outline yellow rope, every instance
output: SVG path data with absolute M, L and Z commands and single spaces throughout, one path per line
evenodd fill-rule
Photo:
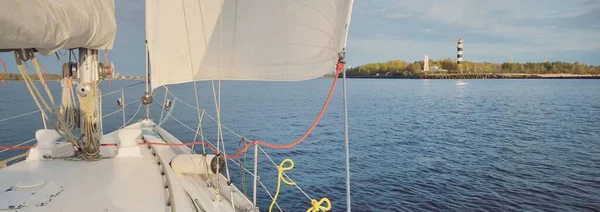
M 322 210 L 325 211 L 329 211 L 331 208 L 331 204 L 329 199 L 327 198 L 323 198 L 319 201 L 318 201 L 314 199 L 311 200 L 312 207 L 311 207 L 305 212 L 317 212 Z M 327 203 L 327 206 L 320 206 L 324 203 Z
M 290 159 L 286 159 L 282 161 L 278 167 L 277 165 L 278 173 L 278 177 L 277 188 L 275 194 L 275 195 L 269 208 L 269 212 L 271 212 L 274 205 L 275 205 L 280 189 L 281 181 L 282 181 L 288 185 L 297 185 L 295 184 L 297 183 L 288 181 L 284 178 L 283 177 L 283 172 L 286 171 L 292 170 L 294 166 L 294 162 Z M 286 162 L 291 164 L 289 166 L 285 167 L 284 166 Z

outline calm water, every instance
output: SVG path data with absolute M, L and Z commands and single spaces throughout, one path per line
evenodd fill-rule
M 386 80 L 352 79 L 348 81 L 351 151 L 352 206 L 355 211 L 600 211 L 600 80 L 466 80 L 461 82 L 449 80 Z M 223 82 L 222 117 L 225 126 L 251 139 L 259 139 L 275 143 L 287 143 L 293 141 L 305 131 L 316 115 L 326 95 L 331 79 L 319 79 L 314 81 L 285 83 L 273 82 Z M 286 158 L 292 158 L 297 166 L 287 173 L 313 198 L 329 197 L 333 204 L 333 211 L 345 210 L 345 187 L 342 102 L 340 84 L 322 121 L 308 139 L 293 149 L 283 150 L 265 149 L 277 163 Z M 22 82 L 11 82 L 7 88 L 0 88 L 0 119 L 36 109 Z M 0 145 L 13 144 L 32 138 L 35 129 L 41 127 L 38 114 L 34 114 L 0 124 Z M 283 185 L 279 200 L 281 207 L 290 211 L 302 211 L 309 207 L 309 200 L 293 187 Z M 260 179 L 273 191 L 276 184 L 276 168 L 260 154 Z M 175 102 L 173 116 L 194 128 L 197 123 L 194 111 L 180 102 Z M 200 105 L 214 116 L 214 105 L 210 83 L 199 83 Z M 194 134 L 171 119 L 164 126 L 183 141 L 191 141 Z M 180 98 L 195 105 L 191 84 L 169 87 Z M 121 115 L 117 114 L 104 119 L 105 131 L 111 131 L 123 124 Z M 225 131 L 225 140 L 228 152 L 234 152 L 240 139 Z M 215 123 L 206 118 L 203 130 L 209 139 L 215 140 L 216 130 Z M 115 110 L 118 94 L 104 97 L 105 114 Z M 142 87 L 138 86 L 126 91 L 126 101 L 138 100 L 142 93 Z M 132 82 L 114 81 L 112 87 L 102 84 L 105 93 Z M 266 211 L 270 203 L 265 193 L 260 191 L 260 207 Z M 239 169 L 231 168 L 234 183 L 242 187 Z M 136 104 L 127 109 L 128 119 L 138 109 Z M 155 97 L 162 100 L 164 92 L 158 89 Z M 252 154 L 248 154 L 248 169 L 252 163 Z M 251 181 L 248 177 L 247 186 L 251 195 Z M 58 91 L 58 84 L 54 83 L 52 87 Z M 159 111 L 158 106 L 153 106 L 152 111 Z M 156 121 L 160 112 L 153 115 Z M 142 111 L 134 120 L 142 117 Z

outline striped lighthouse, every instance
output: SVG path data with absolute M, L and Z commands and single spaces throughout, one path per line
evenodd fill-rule
M 457 64 L 461 64 L 463 60 L 462 55 L 463 57 L 463 40 L 461 39 L 459 39 L 457 45 Z

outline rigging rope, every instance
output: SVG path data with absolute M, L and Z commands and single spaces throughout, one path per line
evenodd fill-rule
M 306 211 L 307 212 L 317 212 L 322 210 L 325 211 L 329 211 L 331 208 L 331 203 L 329 199 L 327 198 L 322 198 L 322 199 L 318 201 L 314 199 L 311 200 L 311 205 L 313 206 Z M 322 206 L 323 203 L 327 203 L 327 206 Z
M 77 144 L 75 136 L 69 131 L 60 131 L 58 127 L 51 121 L 46 113 L 46 110 L 56 119 L 59 125 L 65 126 L 65 124 L 60 117 L 59 112 L 57 108 L 51 93 L 45 81 L 40 80 L 41 83 L 47 94 L 52 106 L 50 106 L 46 100 L 42 95 L 38 89 L 30 75 L 26 71 L 24 65 L 22 61 L 30 60 L 31 59 L 39 79 L 42 79 L 42 74 L 37 61 L 33 52 L 31 51 L 21 50 L 23 51 L 14 51 L 15 59 L 18 68 L 20 73 L 23 78 L 26 85 L 36 105 L 42 114 L 42 116 L 45 120 L 49 120 L 53 128 L 57 131 L 59 135 L 63 136 L 68 141 L 72 143 L 75 147 L 79 148 L 79 145 Z M 25 59 L 24 57 L 28 57 Z
M 269 208 L 269 212 L 271 212 L 274 205 L 275 204 L 279 194 L 281 183 L 281 181 L 288 185 L 296 185 L 296 183 L 292 181 L 289 181 L 284 178 L 283 177 L 284 171 L 288 171 L 294 168 L 294 164 L 293 160 L 289 159 L 284 159 L 277 168 L 278 172 L 278 179 L 276 191 L 272 201 Z M 291 164 L 288 166 L 283 166 L 287 163 Z
M 43 83 L 41 83 L 54 109 L 56 109 L 56 104 L 54 100 L 53 96 L 49 88 L 45 79 L 46 78 L 45 75 L 46 72 L 44 67 L 38 61 L 34 54 L 32 52 L 30 57 L 35 70 L 38 76 L 38 79 Z M 42 72 L 40 70 L 40 64 L 44 71 L 42 75 Z
M 82 129 L 85 136 L 85 143 L 84 150 L 82 156 L 87 160 L 97 160 L 101 159 L 99 152 L 100 151 L 99 147 L 95 141 L 99 141 L 101 137 L 99 129 L 99 126 L 95 126 L 98 122 L 99 116 L 97 105 L 98 97 L 96 93 L 99 92 L 95 83 L 87 83 L 90 89 L 88 94 L 84 96 L 78 95 L 78 98 L 80 103 L 82 120 L 84 121 Z
M 190 41 L 188 27 L 186 11 L 184 0 L 182 0 L 182 9 L 184 16 L 185 25 L 186 33 L 186 38 L 188 45 L 188 54 L 190 69 L 191 78 L 193 81 L 193 86 L 196 103 L 196 107 L 199 108 L 199 100 L 197 88 L 196 81 L 194 78 L 194 60 L 192 60 L 192 53 L 190 45 Z M 196 141 L 198 133 L 198 129 L 203 136 L 202 131 L 202 122 L 201 115 L 199 110 L 197 110 L 198 123 L 197 130 L 195 133 L 194 143 Z M 202 22 L 202 26 L 203 30 L 204 31 L 204 26 L 202 9 L 200 9 L 200 14 Z M 206 33 L 204 32 L 204 36 L 205 45 L 207 45 L 208 46 L 206 38 Z M 195 147 L 193 144 L 191 148 L 192 153 L 195 153 Z M 206 155 L 206 151 L 204 147 L 204 145 L 202 149 L 204 155 L 205 153 Z M 197 1 L 200 5 L 201 8 L 201 1 Z M 217 164 L 218 162 L 218 157 L 217 159 Z
M 45 85 L 47 78 L 47 73 L 45 68 L 42 63 L 39 63 L 39 64 L 41 67 L 43 71 L 43 79 Z M 42 78 L 39 79 L 42 80 Z M 37 60 L 36 61 L 37 63 Z
M 327 107 L 338 80 L 339 75 L 344 66 L 343 57 L 344 56 L 340 56 L 340 59 L 336 66 L 335 75 L 327 96 L 322 106 L 320 111 L 315 119 L 311 125 L 303 135 L 293 142 L 286 144 L 276 144 L 268 143 L 264 141 L 257 140 L 249 142 L 234 154 L 232 155 L 225 155 L 226 158 L 231 159 L 236 158 L 248 150 L 248 148 L 256 144 L 271 148 L 279 149 L 283 149 L 290 148 L 298 144 L 304 140 L 314 129 L 319 122 L 324 112 Z M 178 98 L 172 93 L 169 91 L 165 91 L 169 93 L 177 100 L 188 106 L 197 110 L 201 110 L 197 107 L 194 107 L 188 103 Z M 230 130 L 226 126 L 221 126 L 224 128 L 235 134 L 241 138 L 242 136 Z M 213 120 L 218 122 L 218 120 L 214 118 L 207 113 L 206 115 Z
M 236 153 L 232 155 L 226 155 L 226 158 L 234 158 L 238 157 L 246 151 L 250 147 L 256 144 L 272 148 L 279 149 L 283 149 L 290 148 L 298 144 L 304 140 L 314 129 L 319 122 L 326 109 L 331 97 L 334 90 L 340 73 L 344 66 L 342 61 L 340 60 L 336 66 L 335 74 L 334 79 L 331 86 L 328 94 L 322 107 L 320 111 L 315 119 L 312 124 L 305 133 L 293 142 L 286 144 L 276 144 L 268 143 L 264 141 L 258 141 L 260 140 L 253 141 L 247 144 L 240 150 Z
M 64 63 L 61 58 L 59 54 L 59 51 L 55 52 L 55 54 L 57 58 L 57 60 L 61 63 L 59 64 L 64 64 Z
M 73 77 L 65 75 L 65 77 L 61 81 L 62 92 L 61 101 L 60 113 L 64 121 L 65 125 L 59 125 L 60 129 L 64 131 L 68 130 L 71 131 L 76 128 L 76 120 L 77 112 L 75 106 L 72 85 L 73 87 L 73 83 L 72 78 Z M 63 65 L 63 70 L 69 68 L 65 65 Z
M 128 124 L 136 117 L 140 110 L 142 105 L 141 101 L 136 111 L 132 117 L 126 122 L 124 122 L 123 126 L 120 128 L 125 128 L 127 125 Z
M 241 181 L 243 194 L 247 196 L 247 190 L 245 173 L 243 169 L 240 169 Z M 242 162 L 242 158 L 240 157 L 238 157 L 238 163 L 243 165 L 244 168 L 246 166 L 247 152 L 245 152 L 243 158 L 243 164 Z M 239 142 L 237 148 L 238 150 L 243 142 L 245 144 L 248 143 L 247 139 L 244 137 L 242 137 Z
M 6 66 L 6 65 L 3 60 L 4 59 L 0 58 L 0 62 L 2 65 L 4 69 L 4 72 L 7 73 L 8 73 Z M 7 87 L 7 86 L 4 80 L 0 74 L 0 82 L 1 82 L 3 87 Z

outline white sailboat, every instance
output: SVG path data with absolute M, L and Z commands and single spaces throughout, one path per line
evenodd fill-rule
M 277 209 L 277 190 L 269 201 L 272 208 L 258 208 L 256 193 L 259 181 L 257 171 L 257 154 L 262 147 L 288 148 L 302 141 L 315 126 L 327 104 L 304 136 L 291 143 L 273 144 L 261 141 L 249 141 L 242 151 L 232 154 L 225 153 L 220 116 L 220 80 L 294 81 L 311 79 L 322 76 L 334 69 L 338 75 L 342 68 L 353 0 L 256 0 L 250 1 L 228 0 L 146 0 L 146 81 L 146 92 L 140 101 L 146 108 L 146 119 L 123 127 L 113 132 L 104 133 L 102 125 L 102 93 L 98 87 L 99 82 L 111 74 L 100 65 L 98 50 L 112 50 L 116 32 L 115 5 L 113 0 L 39 0 L 35 1 L 3 0 L 0 4 L 0 51 L 13 52 L 17 66 L 38 108 L 47 129 L 40 129 L 35 134 L 35 139 L 0 150 L 29 149 L 26 153 L 0 162 L 0 211 L 253 211 Z M 170 101 L 159 103 L 163 109 L 158 124 L 149 118 L 149 105 L 157 102 L 153 97 L 153 90 L 166 88 L 168 95 L 168 85 L 193 82 L 196 93 L 196 81 L 214 80 L 219 89 L 214 89 L 218 138 L 213 144 L 203 138 L 201 125 L 205 112 L 201 110 L 196 96 L 196 109 L 199 122 L 193 143 L 183 143 L 160 126 L 171 112 Z M 29 63 L 41 79 L 42 74 L 36 57 L 52 55 L 62 48 L 79 55 L 77 62 L 66 63 L 63 67 L 63 91 L 60 103 L 54 100 L 44 80 L 33 81 L 24 65 Z M 254 177 L 252 198 L 245 196 L 231 180 L 228 169 L 235 156 L 249 149 L 254 149 L 254 171 L 247 171 Z M 327 199 L 312 198 L 306 204 L 309 211 L 329 210 L 330 204 Z M 278 180 L 293 184 L 284 171 L 289 168 L 289 160 L 275 159 L 283 162 L 278 167 Z M 347 172 L 347 208 L 350 212 L 349 176 Z M 189 145 L 202 145 L 202 154 L 197 154 Z M 120 99 L 121 111 L 126 107 Z M 16 116 L 0 120 L 13 120 Z M 29 141 L 36 144 L 27 147 Z

